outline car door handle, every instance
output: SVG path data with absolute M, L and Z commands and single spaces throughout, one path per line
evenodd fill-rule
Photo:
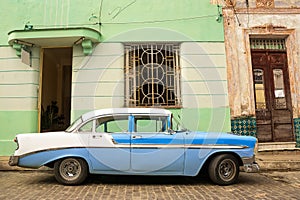
M 135 135 L 131 137 L 134 139 L 139 139 L 143 137 L 140 135 Z
M 101 139 L 102 137 L 102 135 L 93 135 L 92 138 L 95 139 Z

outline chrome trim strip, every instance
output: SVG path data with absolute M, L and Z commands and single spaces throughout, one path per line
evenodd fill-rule
M 178 148 L 191 149 L 242 149 L 249 148 L 248 146 L 228 145 L 208 144 L 202 145 L 194 144 L 190 144 L 186 145 L 182 144 L 117 144 L 113 146 L 102 146 L 104 147 L 98 146 L 88 146 L 84 147 L 82 146 L 68 147 L 64 147 L 52 148 L 41 150 L 35 151 L 28 153 L 20 155 L 17 155 L 21 158 L 32 154 L 44 152 L 48 151 L 52 151 L 68 149 L 74 149 L 83 148 L 87 149 L 92 148 L 123 148 L 144 149 L 163 149 L 161 148 L 170 149 Z
M 149 149 L 153 149 L 152 148 L 154 149 L 167 148 L 184 148 L 184 145 L 182 144 L 133 144 L 132 143 L 131 148 Z
M 203 149 L 242 149 L 249 148 L 248 146 L 236 145 L 227 145 L 221 144 L 223 145 L 215 144 L 205 144 L 203 145 L 194 144 L 190 145 L 185 145 L 185 148 L 196 149 L 200 148 Z
M 210 144 L 203 145 L 193 144 L 186 145 L 182 144 L 131 144 L 131 148 L 177 148 L 194 149 L 241 149 L 248 148 L 248 146 L 244 146 L 228 145 L 220 145 L 214 144 L 216 145 Z M 116 146 L 118 146 L 117 144 Z

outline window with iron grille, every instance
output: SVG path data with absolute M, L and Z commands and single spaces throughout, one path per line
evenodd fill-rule
M 278 39 L 264 38 L 266 39 L 260 38 L 251 38 L 250 41 L 250 48 L 254 50 L 255 48 L 255 50 L 259 49 L 264 50 L 286 50 L 286 48 L 285 39 Z
M 147 107 L 153 106 L 172 107 L 181 107 L 180 77 L 179 48 L 179 44 L 125 44 L 125 105 L 128 107 L 140 107 L 138 106 Z

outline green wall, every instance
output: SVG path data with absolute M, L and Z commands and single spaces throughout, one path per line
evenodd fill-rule
M 37 104 L 38 104 L 39 72 L 39 50 L 35 49 L 32 53 L 32 65 L 31 67 L 22 63 L 20 58 L 16 55 L 14 50 L 10 47 L 0 47 L 0 155 L 9 155 L 13 153 L 16 146 L 13 141 L 16 135 L 20 133 L 28 133 L 37 132 L 38 118 Z
M 230 112 L 229 108 L 188 108 L 184 109 L 170 109 L 176 119 L 180 119 L 184 126 L 188 129 L 194 131 L 192 130 L 197 130 L 217 132 L 229 132 L 230 130 Z M 91 110 L 78 110 L 76 111 L 72 111 L 72 119 L 76 119 L 83 114 L 90 111 Z
M 46 1 L 36 0 L 1 0 L 0 5 L 2 9 L 0 13 L 1 22 L 0 31 L 0 97 L 1 102 L 0 109 L 0 156 L 12 154 L 15 146 L 12 141 L 16 134 L 37 131 L 38 118 L 37 107 L 39 83 L 39 67 L 40 63 L 39 56 L 40 47 L 34 47 L 33 64 L 31 68 L 21 62 L 20 58 L 15 55 L 15 51 L 8 44 L 8 33 L 15 30 L 23 30 L 26 24 L 33 25 L 33 29 L 47 29 L 81 27 L 93 28 L 101 33 L 101 42 L 110 43 L 163 41 L 167 42 L 195 42 L 218 43 L 217 47 L 224 42 L 223 24 L 216 21 L 218 14 L 218 9 L 216 5 L 211 5 L 209 0 L 124 0 L 70 0 L 58 1 L 50 0 Z M 194 129 L 221 131 L 226 131 L 230 129 L 229 109 L 226 102 L 224 107 L 217 107 L 211 108 L 203 106 L 199 108 L 186 108 L 172 111 L 179 112 L 182 116 L 186 116 L 183 121 L 189 128 Z M 73 45 L 74 51 L 82 54 L 73 54 L 73 71 L 77 67 L 85 66 L 88 57 L 83 56 L 80 45 Z M 94 58 L 100 59 L 101 63 L 89 63 L 90 67 L 98 67 L 104 64 L 107 57 L 111 59 L 115 52 L 107 52 L 115 49 L 103 49 L 100 54 L 94 53 Z M 81 97 L 76 99 L 80 106 L 72 111 L 72 119 L 90 109 L 80 108 Z M 113 65 L 121 69 L 123 65 L 123 59 L 115 59 Z M 200 121 L 195 124 L 188 120 L 191 115 Z M 79 86 L 76 81 L 86 81 L 73 77 L 73 87 Z M 113 102 L 122 103 L 122 97 L 115 96 Z M 99 99 L 104 94 L 99 94 L 97 107 L 101 107 L 102 103 Z M 225 65 L 224 52 L 219 60 Z M 99 83 L 112 84 L 108 81 L 99 80 Z M 118 84 L 117 91 L 122 90 L 122 83 Z M 83 93 L 87 90 L 83 90 L 77 95 L 90 95 Z M 78 73 L 72 73 L 75 75 L 86 72 L 80 69 Z M 207 63 L 211 66 L 218 67 L 215 63 Z M 187 55 L 192 56 L 201 58 L 201 55 Z M 12 76 L 8 81 L 7 75 Z M 208 55 L 219 56 L 212 53 Z M 87 84 L 92 84 L 86 79 Z M 14 87 L 18 89 L 8 89 Z M 216 127 L 214 123 L 218 123 Z
M 10 155 L 15 150 L 16 146 L 14 142 L 13 141 L 15 137 L 16 134 L 23 133 L 29 133 L 36 132 L 37 130 L 37 111 L 0 111 L 0 119 L 1 123 L 0 130 L 0 155 Z
M 8 33 L 14 30 L 24 29 L 26 24 L 32 24 L 34 29 L 73 27 L 89 27 L 101 31 L 103 41 L 130 30 L 139 29 L 147 27 L 156 28 L 161 28 L 179 32 L 194 41 L 224 41 L 223 36 L 223 25 L 215 20 L 218 15 L 218 9 L 216 5 L 211 5 L 209 0 L 171 0 L 153 0 L 149 1 L 143 0 L 89 0 L 83 1 L 79 0 L 59 1 L 23 0 L 2 0 L 0 3 L 1 8 L 5 8 L 0 13 L 0 19 L 6 19 L 1 21 L 0 32 L 3 37 L 0 37 L 0 45 L 7 45 Z

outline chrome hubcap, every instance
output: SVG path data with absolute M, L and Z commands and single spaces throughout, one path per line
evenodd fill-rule
M 236 171 L 235 167 L 235 163 L 231 160 L 229 159 L 225 159 L 227 160 L 223 160 L 220 164 L 219 169 L 220 178 L 222 178 L 222 179 L 227 181 L 232 179 L 233 178 L 234 178 Z
M 62 161 L 59 168 L 60 173 L 63 178 L 67 180 L 72 180 L 77 179 L 81 172 L 81 166 L 79 162 L 76 159 L 70 158 Z

